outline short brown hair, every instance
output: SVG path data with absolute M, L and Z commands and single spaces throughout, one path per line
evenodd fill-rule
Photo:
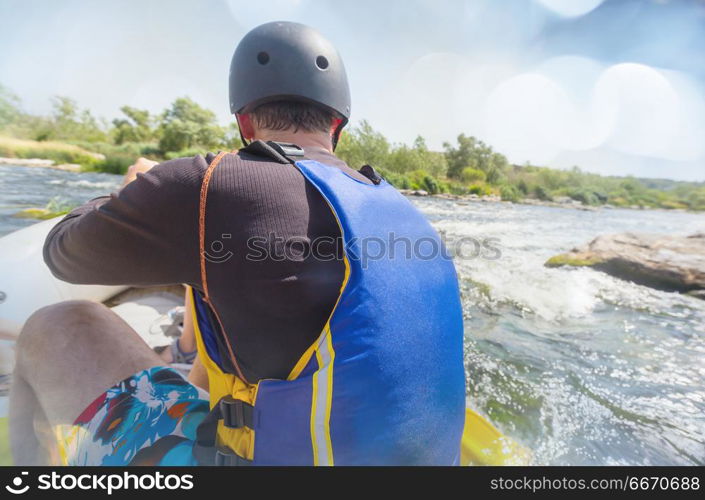
M 334 118 L 333 113 L 317 105 L 299 101 L 273 101 L 258 106 L 249 113 L 252 121 L 255 126 L 261 129 L 282 131 L 292 129 L 294 133 L 300 130 L 310 132 L 329 132 Z

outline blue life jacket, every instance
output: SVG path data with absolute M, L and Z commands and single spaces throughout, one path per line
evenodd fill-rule
M 225 373 L 219 365 L 216 338 L 220 330 L 209 321 L 209 304 L 200 291 L 192 292 L 199 357 L 208 371 L 211 402 L 217 422 L 218 463 L 268 465 L 458 465 L 465 415 L 465 379 L 463 363 L 463 323 L 456 272 L 439 236 L 424 217 L 405 197 L 384 180 L 375 185 L 355 180 L 340 169 L 307 159 L 293 163 L 327 201 L 339 223 L 345 248 L 345 275 L 338 301 L 318 339 L 304 353 L 286 380 L 265 379 L 252 386 L 233 373 Z

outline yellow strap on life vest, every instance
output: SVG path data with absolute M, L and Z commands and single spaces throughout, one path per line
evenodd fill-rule
M 510 438 L 505 436 L 483 417 L 467 407 L 464 431 L 461 446 L 461 465 L 486 465 L 491 466 L 518 465 L 529 465 L 531 461 L 531 451 Z
M 258 385 L 248 384 L 233 374 L 224 373 L 208 355 L 198 323 L 192 289 L 188 286 L 188 298 L 193 317 L 192 317 L 199 358 L 206 369 L 209 383 L 210 407 L 212 408 L 219 402 L 222 397 L 229 395 L 235 399 L 244 401 L 254 407 L 257 394 Z M 237 429 L 225 427 L 222 421 L 218 423 L 217 438 L 217 444 L 229 448 L 241 457 L 249 460 L 253 460 L 255 432 L 247 427 L 237 428 Z

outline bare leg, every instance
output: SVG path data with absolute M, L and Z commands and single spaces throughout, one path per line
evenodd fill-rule
M 164 364 L 131 327 L 106 307 L 97 303 L 85 301 L 69 301 L 43 308 L 32 315 L 26 323 L 17 342 L 17 360 L 11 393 L 9 420 L 13 455 L 18 465 L 29 465 L 47 462 L 53 445 L 48 438 L 54 426 L 64 424 L 70 425 L 93 400 L 116 383 L 144 369 Z
M 12 389 L 10 394 L 9 405 L 10 426 L 9 435 L 15 465 L 46 465 L 50 450 L 45 450 L 35 434 L 34 417 L 43 418 L 43 414 L 31 388 L 24 380 L 15 375 L 12 382 Z

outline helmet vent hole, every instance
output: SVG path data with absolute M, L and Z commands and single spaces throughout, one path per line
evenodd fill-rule
M 329 64 L 329 63 L 326 57 L 319 55 L 316 59 L 316 64 L 319 69 L 324 70 L 328 68 Z
M 262 65 L 266 65 L 269 61 L 270 58 L 268 53 L 263 51 L 258 53 L 257 57 L 257 61 Z

